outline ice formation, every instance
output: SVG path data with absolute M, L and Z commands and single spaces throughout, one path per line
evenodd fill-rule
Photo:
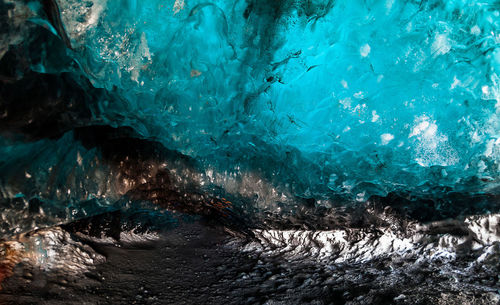
M 328 198 L 330 194 L 344 194 L 363 201 L 374 195 L 384 196 L 393 191 L 429 192 L 437 193 L 449 190 L 468 192 L 486 192 L 498 190 L 499 179 L 499 82 L 500 64 L 498 3 L 477 3 L 469 1 L 386 2 L 340 1 L 166 1 L 84 2 L 60 1 L 62 19 L 74 50 L 70 55 L 94 86 L 116 92 L 119 99 L 98 101 L 101 112 L 98 119 L 113 126 L 131 126 L 144 138 L 158 140 L 167 147 L 200 160 L 205 169 L 242 175 L 251 172 L 272 184 L 287 185 L 293 194 L 305 197 Z
M 302 260 L 304 256 L 335 263 L 368 263 L 395 255 L 433 262 L 440 255 L 455 259 L 460 251 L 475 252 L 470 267 L 481 269 L 483 261 L 493 262 L 486 273 L 492 275 L 498 258 L 500 195 L 500 3 L 495 0 L 476 1 L 468 0 L 387 1 L 357 0 L 84 0 L 0 0 L 0 238 L 25 238 L 24 246 L 40 241 L 53 251 L 53 256 L 21 250 L 20 241 L 0 243 L 2 254 L 14 249 L 15 258 L 7 259 L 9 268 L 23 260 L 36 265 L 48 257 L 54 260 L 53 269 L 73 268 L 83 272 L 104 259 L 67 234 L 81 230 L 73 222 L 119 211 L 128 222 L 147 224 L 152 231 L 137 235 L 134 227 L 114 234 L 112 241 L 156 240 L 154 228 L 176 224 L 175 213 L 218 220 L 230 232 L 256 238 L 241 250 Z M 459 225 L 436 229 L 420 222 L 440 221 L 454 217 Z M 68 260 L 56 265 L 58 257 Z
M 94 208 L 112 205 L 138 185 L 146 184 L 162 167 L 171 174 L 170 183 L 204 191 L 218 198 L 218 193 L 253 202 L 256 208 L 294 207 L 298 198 L 329 207 L 334 197 L 353 203 L 394 194 L 409 198 L 444 198 L 451 193 L 497 195 L 500 183 L 500 32 L 500 8 L 497 2 L 453 1 L 268 1 L 252 0 L 226 1 L 169 0 L 127 1 L 67 0 L 25 1 L 3 0 L 2 5 L 2 25 L 0 55 L 2 70 L 0 121 L 2 128 L 0 161 L 2 201 L 15 212 L 36 210 L 38 217 L 70 218 L 84 209 L 92 199 Z M 144 162 L 143 177 L 122 172 L 124 159 L 112 163 L 101 160 L 105 154 L 98 147 L 87 144 L 81 130 L 98 126 L 126 130 L 126 138 L 158 143 L 162 148 L 187 157 L 194 166 L 169 162 L 152 154 L 157 160 Z M 7 211 L 4 233 L 13 228 L 12 223 L 27 222 L 26 227 L 38 227 L 32 217 L 10 221 Z M 37 202 L 52 202 L 42 208 Z
M 35 303 L 46 297 L 66 305 L 81 296 L 91 303 L 160 303 L 311 304 L 441 304 L 498 304 L 500 237 L 500 2 L 463 0 L 234 0 L 0 0 L 0 292 L 0 301 Z

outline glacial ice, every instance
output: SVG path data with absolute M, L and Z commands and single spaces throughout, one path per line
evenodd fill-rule
M 115 202 L 137 183 L 118 179 L 112 165 L 100 163 L 101 153 L 80 143 L 73 129 L 97 125 L 132 129 L 135 138 L 161 143 L 166 149 L 180 153 L 196 161 L 195 169 L 170 163 L 167 167 L 176 180 L 213 192 L 221 188 L 227 193 L 253 200 L 259 205 L 267 206 L 282 202 L 295 204 L 295 197 L 328 200 L 339 196 L 348 202 L 365 201 L 371 197 L 399 193 L 419 197 L 441 197 L 450 192 L 499 194 L 500 184 L 500 6 L 497 1 L 447 1 L 247 0 L 228 1 L 170 0 L 125 1 L 87 0 L 26 1 L 3 0 L 0 57 L 2 64 L 2 94 L 8 96 L 9 84 L 34 74 L 64 77 L 75 87 L 80 87 L 80 96 L 62 102 L 72 110 L 62 120 L 49 118 L 64 136 L 26 140 L 16 135 L 23 128 L 12 123 L 14 102 L 0 101 L 0 118 L 4 130 L 0 145 L 1 197 L 12 205 L 23 198 L 27 207 L 33 199 L 61 202 L 61 210 L 96 198 L 109 204 Z M 51 18 L 50 9 L 60 10 L 60 25 Z M 51 108 L 40 104 L 40 110 L 50 114 Z M 64 89 L 53 98 L 68 96 Z
M 68 303 L 147 303 L 308 304 L 331 303 L 362 304 L 495 304 L 499 302 L 500 206 L 500 1 L 496 0 L 225 0 L 0 0 L 0 301 Z
M 374 194 L 384 195 L 392 191 L 430 192 L 439 186 L 462 191 L 483 192 L 497 189 L 500 169 L 499 111 L 500 107 L 499 4 L 468 1 L 430 1 L 421 3 L 409 1 L 274 1 L 209 1 L 169 1 L 88 2 L 60 1 L 64 24 L 75 50 L 74 57 L 95 86 L 118 91 L 122 100 L 100 102 L 105 109 L 102 119 L 116 125 L 133 126 L 143 137 L 157 139 L 166 146 L 203 161 L 206 168 L 234 172 L 254 171 L 274 183 L 287 182 L 294 185 L 293 193 L 306 197 L 327 197 L 329 192 L 347 194 L 364 201 Z M 263 158 L 261 169 L 252 165 L 252 158 Z

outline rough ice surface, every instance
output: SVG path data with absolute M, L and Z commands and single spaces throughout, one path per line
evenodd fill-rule
M 50 290 L 55 303 L 68 304 L 70 295 L 83 296 L 91 303 L 108 302 L 88 294 L 88 288 L 113 297 L 114 303 L 180 303 L 221 303 L 232 297 L 235 304 L 332 304 L 426 304 L 494 304 L 499 302 L 500 210 L 500 5 L 498 1 L 440 0 L 411 1 L 333 0 L 84 0 L 0 0 L 0 284 L 7 292 L 0 299 L 18 295 L 31 304 Z M 143 292 L 130 296 L 143 278 L 155 293 Z M 181 274 L 185 276 L 165 293 L 165 281 Z M 200 286 L 196 293 L 189 293 L 189 282 Z M 154 273 L 160 265 L 166 274 Z M 139 276 L 130 279 L 130 269 Z
M 394 191 L 432 192 L 448 187 L 456 191 L 484 192 L 497 189 L 499 181 L 499 82 L 500 64 L 498 4 L 476 3 L 469 1 L 431 2 L 293 1 L 240 1 L 186 2 L 142 1 L 81 3 L 78 10 L 71 1 L 61 1 L 62 15 L 79 63 L 94 86 L 117 90 L 123 99 L 101 103 L 106 108 L 102 120 L 135 127 L 144 137 L 157 139 L 168 147 L 202 160 L 206 167 L 239 174 L 251 171 L 274 183 L 290 183 L 295 194 L 307 197 L 328 197 L 328 193 L 347 194 L 360 200 Z M 253 157 L 262 161 L 258 169 L 252 162 Z
M 59 57 L 51 58 L 48 43 L 40 47 L 46 50 L 31 62 L 31 70 L 46 73 L 70 71 L 88 78 L 94 86 L 113 92 L 113 96 L 96 101 L 89 121 L 81 124 L 103 124 L 132 127 L 142 138 L 158 140 L 166 147 L 197 159 L 205 172 L 216 172 L 205 182 L 224 186 L 229 176 L 253 175 L 277 187 L 278 191 L 308 198 L 326 199 L 337 194 L 363 202 L 373 195 L 385 196 L 391 191 L 441 195 L 451 190 L 462 192 L 499 192 L 499 83 L 500 63 L 498 6 L 497 2 L 451 1 L 235 1 L 80 1 L 58 0 L 62 23 L 72 49 L 64 51 L 73 63 L 63 68 Z M 32 20 L 43 18 L 43 10 L 31 3 Z M 12 33 L 3 49 L 13 48 L 18 42 Z M 9 14 L 21 9 L 18 2 Z

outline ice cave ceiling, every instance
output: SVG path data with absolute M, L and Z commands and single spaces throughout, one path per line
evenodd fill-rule
M 201 214 L 252 213 L 259 211 L 293 211 L 298 205 L 330 207 L 340 201 L 350 206 L 370 199 L 396 196 L 410 202 L 433 199 L 431 210 L 440 210 L 439 200 L 473 198 L 485 211 L 497 208 L 500 180 L 500 5 L 498 1 L 397 1 L 273 0 L 203 1 L 191 0 L 105 1 L 49 0 L 39 1 L 3 0 L 0 5 L 1 19 L 0 38 L 0 199 L 4 206 L 2 234 L 10 234 L 61 221 L 111 210 L 132 200 L 158 203 L 164 207 Z

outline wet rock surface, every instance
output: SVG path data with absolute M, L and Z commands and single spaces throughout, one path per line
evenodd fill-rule
M 359 241 L 348 237 L 350 248 L 344 250 L 352 254 L 350 258 L 346 255 L 341 256 L 318 237 L 322 234 L 332 237 L 331 244 L 339 243 L 332 232 L 290 232 L 288 240 L 279 234 L 274 237 L 283 244 L 258 236 L 253 239 L 232 236 L 221 227 L 208 226 L 199 221 L 184 223 L 175 228 L 154 234 L 138 234 L 131 231 L 121 233 L 120 241 L 110 238 L 91 238 L 87 235 L 72 231 L 72 236 L 86 247 L 94 256 L 105 257 L 105 261 L 96 259 L 83 270 L 69 268 L 64 272 L 25 260 L 13 267 L 11 276 L 4 280 L 0 294 L 1 304 L 265 304 L 496 304 L 500 301 L 499 264 L 500 247 L 497 241 L 484 248 L 462 254 L 450 249 L 448 256 L 425 256 L 418 248 L 401 251 L 389 245 L 385 252 L 361 254 L 354 248 Z M 376 249 L 383 239 L 367 232 L 359 232 L 358 237 L 368 239 L 363 249 Z M 330 249 L 329 254 L 318 256 L 322 249 Z M 63 230 L 54 228 L 48 232 Z M 62 241 L 61 246 L 69 242 Z

